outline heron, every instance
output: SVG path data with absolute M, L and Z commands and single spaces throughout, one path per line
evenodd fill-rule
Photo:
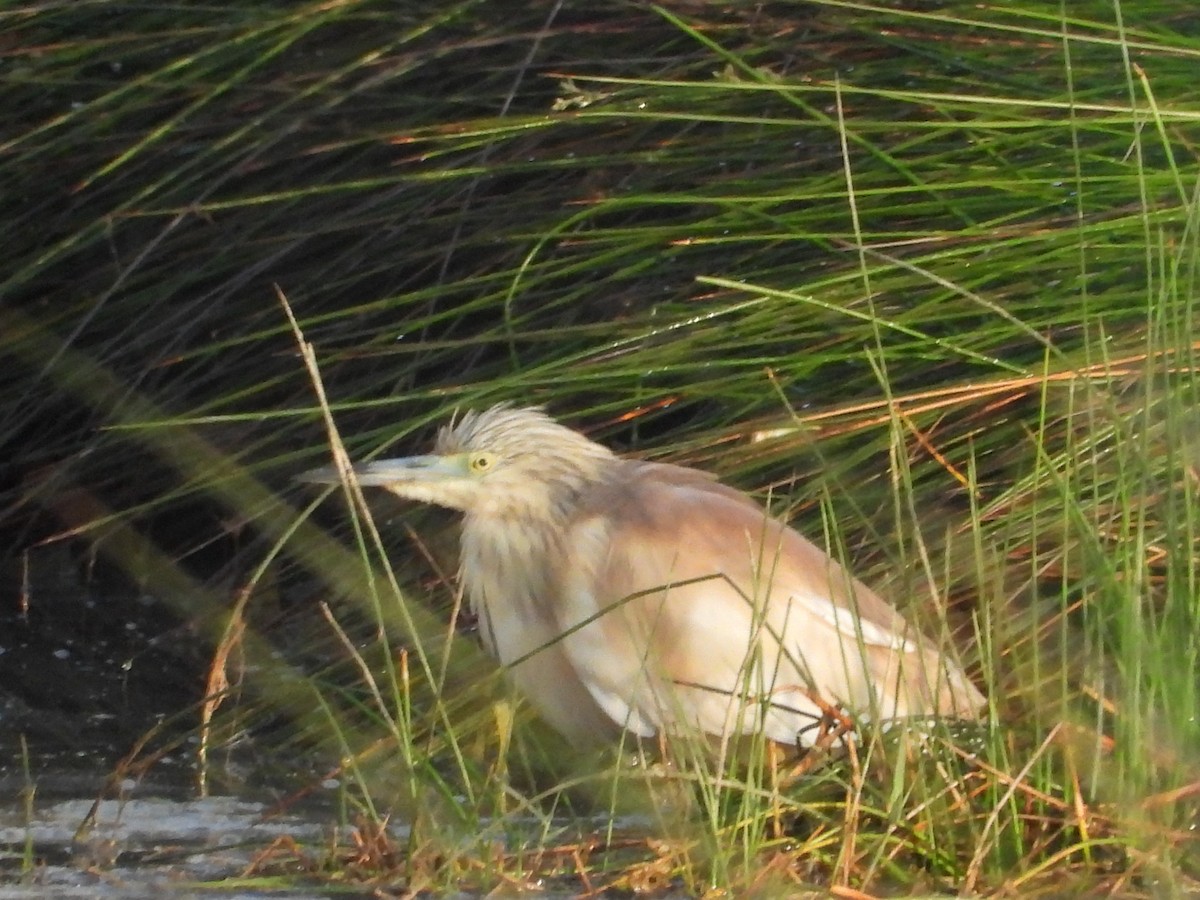
M 544 719 L 576 746 L 593 747 L 627 733 L 642 739 L 695 734 L 726 740 L 754 734 L 802 749 L 814 745 L 832 709 L 845 711 L 857 722 L 891 723 L 910 717 L 976 718 L 986 700 L 953 656 L 933 644 L 894 608 L 824 552 L 745 493 L 696 468 L 624 457 L 551 418 L 543 409 L 501 405 L 467 413 L 439 430 L 432 454 L 369 461 L 352 467 L 357 483 L 462 512 L 459 578 L 486 647 Z M 324 467 L 301 476 L 308 482 L 336 483 L 338 471 Z

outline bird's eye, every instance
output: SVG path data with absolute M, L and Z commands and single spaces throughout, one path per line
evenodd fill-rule
M 495 456 L 489 453 L 479 453 L 474 455 L 470 458 L 469 465 L 470 470 L 476 474 L 482 474 L 488 472 L 494 467 L 496 460 Z

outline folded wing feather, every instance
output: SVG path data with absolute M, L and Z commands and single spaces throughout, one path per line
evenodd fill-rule
M 719 736 L 759 730 L 781 742 L 805 741 L 827 705 L 842 705 L 864 716 L 885 719 L 914 714 L 973 714 L 984 699 L 953 663 L 932 650 L 896 611 L 798 533 L 771 519 L 748 498 L 692 469 L 629 461 L 623 478 L 596 490 L 566 533 L 571 559 L 592 561 L 567 573 L 558 609 L 563 651 L 597 705 L 618 724 L 643 737 L 664 730 L 696 729 Z

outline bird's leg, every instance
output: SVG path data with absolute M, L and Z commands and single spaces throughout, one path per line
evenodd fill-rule
M 828 749 L 834 742 L 842 740 L 845 736 L 854 732 L 855 728 L 855 723 L 848 713 L 842 708 L 830 705 L 816 699 L 822 710 L 822 716 L 818 723 L 819 734 L 813 747 L 819 746 L 823 749 Z
M 815 728 L 818 733 L 807 750 L 801 753 L 793 766 L 779 781 L 780 788 L 784 790 L 809 773 L 830 756 L 834 746 L 840 744 L 844 747 L 853 743 L 844 739 L 853 734 L 855 726 L 854 722 L 848 713 L 840 707 L 830 704 L 812 691 L 805 691 L 808 698 L 820 709 L 821 715 L 809 728 Z

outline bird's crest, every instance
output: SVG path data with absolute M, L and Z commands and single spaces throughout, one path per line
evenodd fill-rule
M 611 451 L 574 430 L 561 425 L 548 415 L 542 407 L 514 407 L 508 404 L 499 404 L 482 411 L 471 410 L 439 431 L 435 452 L 442 454 L 477 451 L 487 451 L 509 460 L 530 456 L 551 459 L 559 455 L 569 458 L 612 457 Z

